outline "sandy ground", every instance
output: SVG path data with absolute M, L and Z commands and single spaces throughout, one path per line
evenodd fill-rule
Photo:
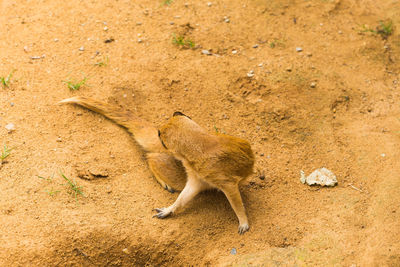
M 398 1 L 340 0 L 226 1 L 172 1 L 169 5 L 159 1 L 48 1 L 1 0 L 0 8 L 0 76 L 5 77 L 15 69 L 8 87 L 0 86 L 0 144 L 13 149 L 0 168 L 0 266 L 120 266 L 155 265 L 186 266 L 190 265 L 325 266 L 400 266 L 400 149 L 400 33 L 400 5 Z M 254 173 L 241 188 L 251 227 L 250 231 L 242 236 L 237 235 L 237 219 L 224 195 L 215 191 L 201 193 L 183 212 L 164 220 L 152 218 L 154 208 L 169 205 L 178 197 L 161 188 L 149 171 L 141 151 L 127 132 L 101 116 L 75 106 L 57 106 L 57 101 L 76 95 L 83 95 L 126 107 L 159 126 L 178 109 L 210 131 L 218 130 L 250 140 L 257 159 Z M 335 188 L 310 187 L 300 183 L 300 169 L 308 173 L 325 166 L 337 175 L 339 183 Z M 392 21 L 393 31 L 387 38 L 375 30 L 381 21 Z M 74 196 L 60 173 L 78 184 L 84 195 Z M 63 81 L 86 79 L 86 83 L 77 91 L 70 90 Z M 173 36 L 185 38 L 186 48 L 172 42 Z M 81 171 L 94 174 L 89 181 L 78 177 Z M 10 134 L 4 127 L 11 122 L 16 126 Z M 202 54 L 207 49 L 211 55 Z

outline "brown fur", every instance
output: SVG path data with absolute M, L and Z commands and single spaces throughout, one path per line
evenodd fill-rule
M 83 97 L 74 97 L 62 101 L 59 103 L 74 103 L 106 116 L 120 125 L 128 129 L 133 135 L 138 144 L 147 152 L 147 160 L 150 169 L 159 183 L 168 190 L 173 191 L 173 188 L 182 190 L 174 204 L 166 208 L 156 209 L 158 218 L 165 218 L 183 207 L 201 191 L 212 188 L 220 189 L 227 197 L 239 220 L 239 233 L 242 234 L 249 229 L 248 220 L 239 190 L 239 183 L 253 172 L 254 156 L 250 144 L 245 140 L 223 134 L 211 134 L 206 131 L 187 116 L 179 112 L 175 112 L 173 117 L 158 130 L 149 123 L 135 116 L 128 111 L 116 108 L 104 103 Z
M 183 190 L 186 180 L 186 172 L 180 161 L 176 160 L 162 145 L 159 138 L 157 129 L 150 123 L 136 116 L 129 111 L 124 109 L 115 107 L 99 101 L 84 97 L 74 97 L 60 101 L 60 103 L 71 103 L 79 105 L 95 112 L 101 114 L 127 129 L 134 137 L 137 143 L 145 150 L 148 164 L 154 176 L 161 186 L 171 192 Z
M 162 142 L 169 151 L 178 159 L 182 161 L 187 173 L 187 183 L 175 202 L 175 203 L 167 208 L 157 209 L 158 214 L 154 215 L 160 218 L 164 218 L 181 208 L 199 192 L 209 188 L 218 188 L 226 195 L 239 220 L 239 234 L 246 232 L 249 228 L 248 221 L 242 199 L 239 190 L 239 183 L 253 172 L 254 156 L 249 143 L 242 139 L 222 134 L 210 134 L 186 116 L 174 116 L 164 125 L 159 129 L 159 136 Z

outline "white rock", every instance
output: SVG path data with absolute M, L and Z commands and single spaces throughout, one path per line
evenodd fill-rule
M 206 49 L 202 50 L 202 54 L 209 55 L 213 54 L 208 50 L 204 50 Z
M 10 123 L 5 126 L 5 127 L 9 133 L 15 130 L 15 125 L 12 123 Z
M 309 185 L 333 186 L 334 186 L 338 183 L 337 180 L 336 176 L 329 170 L 327 168 L 323 167 L 323 168 L 318 169 L 313 172 L 308 176 L 306 177 L 303 170 L 300 171 L 300 180 L 303 184 L 306 183 Z

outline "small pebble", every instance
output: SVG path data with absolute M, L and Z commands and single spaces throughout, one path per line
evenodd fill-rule
M 137 22 L 136 25 L 138 25 L 138 26 L 142 25 L 142 22 Z
M 10 106 L 13 107 L 14 105 L 13 101 L 12 103 L 11 101 Z
M 173 25 L 174 25 L 174 21 L 173 23 L 172 21 L 168 24 Z
M 292 70 L 292 68 L 291 67 L 288 67 L 287 66 L 286 71 L 291 72 Z
M 174 16 L 174 18 L 178 19 L 182 17 L 178 15 L 176 16 Z
M 212 53 L 208 50 L 204 50 L 206 49 L 202 50 L 202 54 L 208 55 L 212 55 Z
M 62 141 L 61 137 L 58 137 L 56 141 L 58 142 L 62 142 Z
M 54 42 L 58 42 L 59 40 L 60 39 L 56 38 L 55 37 Z
M 302 52 L 304 50 L 300 47 L 296 47 L 296 51 L 298 52 Z
M 9 133 L 13 132 L 15 129 L 15 125 L 12 123 L 10 123 L 5 126 L 5 127 Z
M 253 48 L 258 48 L 258 46 L 260 45 L 257 44 L 253 45 Z
M 26 52 L 30 51 L 29 50 L 28 46 L 24 46 L 24 51 Z
M 308 56 L 306 57 L 311 57 L 312 55 L 313 54 L 309 52 L 305 54 Z
M 232 248 L 230 252 L 231 255 L 236 255 L 237 253 L 237 252 L 236 248 Z
M 230 19 L 229 18 L 225 16 L 224 19 L 225 22 L 228 23 L 230 22 Z
M 84 51 L 85 50 L 83 46 L 79 48 L 79 51 Z
M 263 63 L 261 63 L 257 65 L 259 66 L 257 67 L 262 67 L 263 65 Z
M 237 54 L 238 51 L 236 50 L 232 50 L 232 54 Z
M 212 2 L 208 2 L 207 4 L 209 8 L 210 7 L 212 6 Z
M 382 153 L 381 156 L 384 157 L 387 155 L 384 153 Z
M 108 31 L 108 27 L 106 25 L 103 29 L 104 31 Z
M 143 40 L 140 38 L 138 38 L 138 43 L 142 43 Z
M 340 34 L 344 33 L 340 30 L 337 32 Z
M 310 86 L 311 88 L 315 88 L 316 87 L 316 83 L 315 82 L 311 82 Z
M 254 72 L 255 71 L 251 70 L 247 73 L 247 76 L 251 78 L 252 77 L 254 76 Z

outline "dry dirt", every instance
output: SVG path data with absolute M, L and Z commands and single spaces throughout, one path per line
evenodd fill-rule
M 398 1 L 347 0 L 217 1 L 173 1 L 168 5 L 160 1 L 77 1 L 38 1 L 2 0 L 0 5 L 0 76 L 6 76 L 15 69 L 9 87 L 0 87 L 0 144 L 13 149 L 0 168 L 0 266 L 116 266 L 159 265 L 182 266 L 194 265 L 321 266 L 400 266 L 400 103 L 400 5 Z M 250 231 L 242 236 L 237 234 L 237 219 L 224 195 L 215 191 L 201 193 L 183 212 L 165 220 L 153 218 L 153 208 L 167 206 L 178 197 L 161 188 L 148 170 L 141 151 L 127 132 L 101 116 L 75 106 L 57 106 L 56 102 L 75 95 L 84 95 L 126 107 L 159 126 L 176 110 L 184 112 L 210 131 L 218 130 L 250 140 L 256 155 L 255 172 L 241 188 L 251 227 Z M 299 182 L 301 169 L 308 174 L 319 167 L 327 167 L 337 175 L 339 183 L 335 188 L 310 187 Z M 387 37 L 374 31 L 381 20 L 393 22 L 393 33 Z M 77 182 L 84 194 L 74 197 L 60 173 Z M 88 81 L 77 91 L 69 90 L 64 80 L 79 80 L 85 77 Z M 174 35 L 194 42 L 195 48 L 181 48 L 172 42 Z M 5 127 L 9 123 L 15 123 L 15 131 L 8 133 Z M 81 172 L 88 173 L 90 180 L 78 178 Z M 202 54 L 203 49 L 209 50 L 212 55 Z M 254 77 L 246 76 L 253 69 Z

